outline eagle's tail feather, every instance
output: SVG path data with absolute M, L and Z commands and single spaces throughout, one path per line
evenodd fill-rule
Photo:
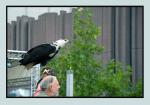
M 30 63 L 30 55 L 26 53 L 27 54 L 23 54 L 22 57 L 24 57 L 20 60 L 19 61 L 21 65 L 27 65 L 28 63 L 29 61 Z

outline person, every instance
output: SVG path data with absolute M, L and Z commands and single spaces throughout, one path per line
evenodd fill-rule
M 42 81 L 40 84 L 41 88 L 41 90 L 39 94 L 36 96 L 45 97 L 58 96 L 59 89 L 60 87 L 58 80 L 57 80 L 56 76 L 48 75 L 50 76 L 46 76 Z
M 56 75 L 53 69 L 49 68 L 50 67 L 47 67 L 43 68 L 42 72 L 43 70 L 43 72 L 40 80 L 37 82 L 35 94 L 34 92 L 33 96 L 37 96 L 41 90 L 40 83 L 42 82 L 43 78 L 44 78 L 49 75 L 56 76 Z

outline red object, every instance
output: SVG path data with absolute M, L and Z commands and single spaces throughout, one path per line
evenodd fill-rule
M 40 85 L 38 85 L 37 89 L 34 94 L 33 96 L 38 96 L 39 92 L 40 94 L 41 89 Z

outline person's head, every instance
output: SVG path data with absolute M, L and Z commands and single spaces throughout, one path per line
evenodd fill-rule
M 41 91 L 45 91 L 48 95 L 49 96 L 57 96 L 59 91 L 60 86 L 58 81 L 56 77 L 54 76 L 48 75 L 50 76 L 45 77 L 40 85 L 41 85 Z
M 42 72 L 43 70 L 42 77 L 43 78 L 49 75 L 56 76 L 56 75 L 53 69 L 48 67 L 47 67 L 43 68 Z

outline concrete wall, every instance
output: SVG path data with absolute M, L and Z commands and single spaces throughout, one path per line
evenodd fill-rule
M 102 57 L 103 57 L 103 62 L 104 64 L 108 62 L 111 59 L 115 59 L 123 63 L 125 65 L 123 66 L 130 65 L 131 65 L 133 69 L 133 72 L 132 79 L 135 84 L 138 78 L 142 78 L 143 72 L 143 49 L 144 51 L 143 44 L 144 43 L 143 40 L 144 36 L 143 31 L 143 8 L 141 7 L 96 7 L 92 9 L 94 14 L 93 19 L 96 25 L 100 26 L 102 29 L 102 36 L 97 39 L 99 44 L 101 44 L 104 46 L 105 50 Z
M 12 79 L 21 78 L 30 77 L 31 75 L 30 71 L 31 72 L 30 70 L 27 70 L 22 66 L 19 65 L 8 69 L 7 75 L 8 79 L 7 77 L 8 80 Z

